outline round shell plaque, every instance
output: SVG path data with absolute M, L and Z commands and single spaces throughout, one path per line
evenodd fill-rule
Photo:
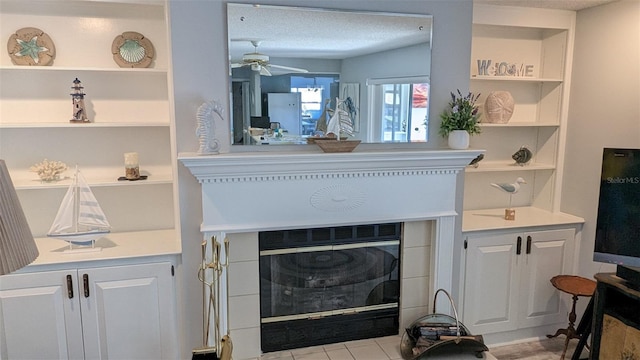
M 44 32 L 38 28 L 26 27 L 18 30 L 10 36 L 7 45 L 8 52 L 12 62 L 16 65 L 41 66 L 51 65 L 55 56 L 55 46 L 51 38 Z
M 124 32 L 123 34 L 116 37 L 113 42 L 111 48 L 114 60 L 120 67 L 143 68 L 149 67 L 155 55 L 154 48 L 150 40 L 140 33 L 134 32 Z

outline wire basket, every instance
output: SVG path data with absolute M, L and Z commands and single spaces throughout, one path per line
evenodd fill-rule
M 434 297 L 434 304 L 433 313 L 422 317 L 413 322 L 402 335 L 400 348 L 403 359 L 408 360 L 424 359 L 437 354 L 466 353 L 474 353 L 476 357 L 482 358 L 482 352 L 488 351 L 481 335 L 474 336 L 470 334 L 469 330 L 459 321 L 456 309 L 452 299 L 448 292 L 443 289 L 438 289 Z M 440 314 L 436 313 L 436 303 L 437 297 L 440 292 L 444 293 L 449 299 L 455 317 L 445 314 Z

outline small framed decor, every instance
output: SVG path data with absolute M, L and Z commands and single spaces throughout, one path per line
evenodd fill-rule
M 15 65 L 40 66 L 44 66 L 51 65 L 55 56 L 55 46 L 51 38 L 44 32 L 38 28 L 30 27 L 26 27 L 18 30 L 9 37 L 7 47 L 10 58 Z
M 120 67 L 127 68 L 144 68 L 149 67 L 155 55 L 155 51 L 153 45 L 150 40 L 143 35 L 137 32 L 129 31 L 117 36 L 113 41 L 111 49 L 114 60 Z

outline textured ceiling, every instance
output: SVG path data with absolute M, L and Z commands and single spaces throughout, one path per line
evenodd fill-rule
M 285 57 L 325 59 L 340 59 L 408 46 L 431 41 L 432 18 L 430 16 L 365 12 L 334 11 L 309 8 L 243 4 L 227 4 L 228 16 L 229 53 L 232 62 L 238 62 L 244 54 L 256 51 L 250 41 L 259 41 L 258 52 L 273 57 L 287 58 Z M 619 0 L 472 0 L 478 4 L 484 4 L 561 9 L 575 11 Z
M 526 7 L 545 8 L 554 9 L 571 10 L 576 11 L 619 0 L 472 0 L 478 4 L 487 4 L 496 5 L 517 6 Z
M 228 4 L 228 30 L 230 54 L 232 62 L 240 59 L 242 54 L 255 51 L 250 41 L 260 41 L 258 52 L 274 57 L 283 57 L 340 59 L 418 44 L 430 42 L 432 17 L 378 13 L 331 11 L 297 7 L 259 6 L 244 4 Z

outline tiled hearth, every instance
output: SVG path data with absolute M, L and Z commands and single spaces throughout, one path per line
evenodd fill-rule
M 481 152 L 472 150 L 458 151 L 444 150 L 440 151 L 395 149 L 391 150 L 370 150 L 333 154 L 314 152 L 277 153 L 271 152 L 232 153 L 209 156 L 183 155 L 179 158 L 202 184 L 203 216 L 202 232 L 205 238 L 215 235 L 230 238 L 230 314 L 229 323 L 234 344 L 234 359 L 254 359 L 261 355 L 260 336 L 258 249 L 258 231 L 395 222 L 404 222 L 401 256 L 402 271 L 400 303 L 400 328 L 406 326 L 418 316 L 427 313 L 430 295 L 438 288 L 451 289 L 453 282 L 453 240 L 455 235 L 456 197 L 458 173 Z M 222 331 L 226 332 L 226 317 L 222 314 Z M 448 308 L 448 302 L 437 308 Z
M 401 360 L 400 349 L 400 336 L 390 336 L 381 338 L 353 341 L 323 346 L 318 346 L 298 349 L 290 351 L 282 351 L 262 355 L 256 360 Z M 445 358 L 451 360 L 479 359 L 473 354 L 455 354 Z M 487 351 L 483 355 L 483 359 L 492 360 L 498 360 Z M 432 356 L 432 360 L 445 359 Z

